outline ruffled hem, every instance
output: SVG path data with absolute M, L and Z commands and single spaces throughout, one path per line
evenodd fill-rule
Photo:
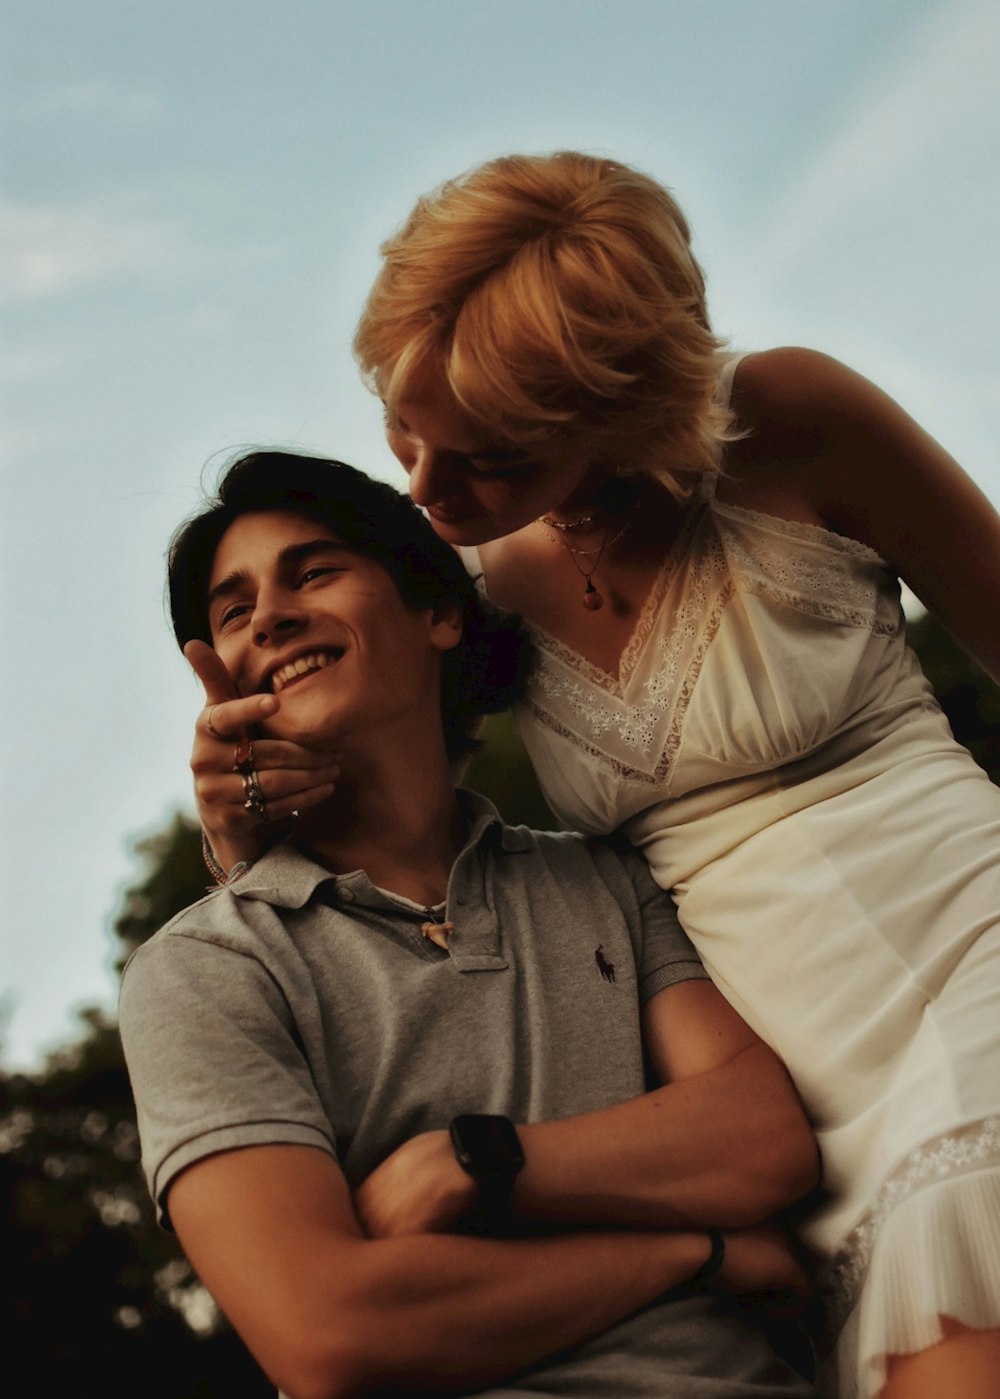
M 995 1165 L 925 1186 L 896 1207 L 882 1223 L 860 1299 L 844 1326 L 826 1368 L 829 1392 L 841 1399 L 875 1399 L 885 1382 L 887 1355 L 917 1353 L 943 1339 L 940 1316 L 946 1316 L 974 1329 L 1000 1328 L 1000 1166 Z

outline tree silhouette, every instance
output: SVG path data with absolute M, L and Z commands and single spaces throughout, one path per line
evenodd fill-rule
M 82 1387 L 109 1396 L 178 1399 L 274 1396 L 274 1391 L 228 1327 L 220 1325 L 214 1305 L 194 1276 L 173 1236 L 157 1228 L 139 1166 L 139 1146 L 133 1104 L 116 1024 L 108 1015 L 92 1009 L 82 1014 L 82 1032 L 75 1042 L 51 1055 L 38 1074 L 0 1074 L 0 1176 L 6 1208 L 2 1226 L 4 1314 L 13 1319 L 6 1346 L 8 1371 L 28 1374 L 33 1392 L 71 1393 Z M 136 851 L 146 866 L 145 877 L 125 893 L 123 909 L 114 925 L 125 955 L 173 913 L 205 892 L 197 828 L 178 816 L 167 832 L 136 844 Z
M 965 745 L 995 783 L 1000 784 L 1000 690 L 957 645 L 942 624 L 928 612 L 908 625 L 908 640 L 914 649 L 959 742 Z

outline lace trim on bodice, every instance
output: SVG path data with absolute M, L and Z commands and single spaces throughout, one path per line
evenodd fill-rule
M 618 680 L 544 633 L 539 636 L 539 656 L 524 705 L 539 721 L 626 780 L 662 787 L 680 746 L 685 715 L 703 663 L 734 590 L 720 545 L 715 540 L 690 567 L 686 594 L 673 613 L 671 626 L 656 641 L 659 658 L 633 701 L 627 693 L 640 659 L 646 655 L 652 631 L 670 587 L 679 553 L 676 549 L 650 594 L 623 659 Z M 580 725 L 572 730 L 552 709 L 560 709 Z M 605 741 L 609 737 L 619 751 L 610 753 Z
M 689 706 L 706 657 L 730 603 L 738 593 L 761 596 L 791 610 L 876 635 L 895 635 L 900 625 L 898 609 L 880 603 L 879 573 L 889 574 L 876 553 L 863 544 L 817 526 L 753 512 L 712 500 L 714 480 L 706 480 L 701 498 L 688 513 L 681 532 L 642 609 L 635 631 L 623 653 L 617 678 L 536 627 L 532 629 L 539 657 L 523 706 L 541 725 L 574 745 L 618 777 L 645 785 L 656 785 L 666 797 Z M 744 536 L 748 526 L 754 534 L 749 543 Z
M 693 535 L 705 516 L 708 500 L 703 490 L 701 501 L 694 501 L 686 513 L 672 547 L 639 617 L 638 623 L 621 657 L 619 667 L 619 685 L 625 686 L 633 674 L 644 651 L 658 617 L 666 595 L 683 560 L 689 551 Z M 709 480 L 714 478 L 705 478 L 704 486 Z
M 811 522 L 797 521 L 742 507 L 718 500 L 713 493 L 713 509 L 716 513 L 752 524 L 763 524 L 775 532 L 794 538 L 815 543 L 872 564 L 885 564 L 880 555 L 864 543 Z M 711 478 L 714 484 L 718 478 Z
M 827 1322 L 831 1335 L 837 1332 L 852 1309 L 869 1271 L 876 1239 L 890 1214 L 923 1187 L 991 1167 L 1000 1169 L 1000 1115 L 966 1125 L 923 1144 L 909 1153 L 879 1189 L 863 1217 L 844 1239 L 824 1272 L 823 1288 Z
M 898 628 L 898 618 L 879 617 L 871 579 L 872 570 L 887 569 L 879 555 L 863 543 L 835 533 L 817 525 L 770 516 L 715 501 L 713 510 L 722 540 L 741 573 L 741 586 L 823 620 L 871 630 L 876 635 L 893 635 Z M 730 520 L 760 528 L 751 553 L 738 530 L 731 527 Z M 798 541 L 818 548 L 789 549 L 786 544 L 767 544 L 768 534 L 782 541 Z M 854 571 L 843 567 L 843 559 L 854 560 L 864 568 Z
M 535 639 L 538 646 L 600 688 L 616 694 L 622 693 L 642 656 L 681 557 L 689 545 L 691 536 L 704 511 L 703 507 L 690 510 L 685 517 L 673 546 L 658 573 L 642 607 L 635 627 L 620 657 L 617 677 L 573 650 L 544 630 L 528 622 L 525 626 Z

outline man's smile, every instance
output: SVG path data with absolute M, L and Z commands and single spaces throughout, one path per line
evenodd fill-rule
M 270 676 L 270 688 L 277 693 L 309 674 L 336 663 L 344 653 L 344 648 L 333 648 L 307 652 L 277 668 Z

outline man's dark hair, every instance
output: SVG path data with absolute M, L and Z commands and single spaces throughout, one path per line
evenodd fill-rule
M 181 648 L 192 638 L 212 643 L 207 602 L 212 566 L 221 537 L 237 518 L 250 513 L 282 511 L 322 524 L 347 546 L 379 563 L 390 575 L 405 603 L 416 609 L 435 608 L 447 602 L 460 606 L 464 629 L 460 645 L 442 654 L 441 707 L 447 753 L 452 760 L 475 750 L 477 744 L 469 732 L 478 716 L 503 710 L 522 693 L 529 665 L 529 647 L 518 618 L 499 614 L 479 593 L 455 551 L 439 537 L 407 496 L 340 461 L 277 451 L 254 451 L 233 462 L 221 478 L 215 497 L 173 535 L 168 554 L 169 599 L 174 633 Z

